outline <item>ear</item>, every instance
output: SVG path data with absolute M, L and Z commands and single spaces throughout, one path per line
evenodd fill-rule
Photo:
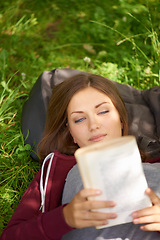
M 74 137 L 73 136 L 74 143 L 77 144 L 77 143 Z
M 70 133 L 72 137 L 75 144 L 77 144 L 75 137 L 72 135 L 71 130 Z
M 124 127 L 121 117 L 120 119 L 121 125 L 121 129 L 125 128 Z
M 122 121 L 123 120 L 119 120 L 121 121 L 121 131 L 123 137 L 123 131 L 124 125 Z

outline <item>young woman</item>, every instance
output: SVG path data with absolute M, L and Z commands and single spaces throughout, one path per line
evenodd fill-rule
M 87 201 L 87 197 L 101 194 L 98 189 L 79 190 L 76 194 L 74 188 L 71 192 L 75 193 L 73 200 L 62 205 L 62 194 L 66 177 L 69 171 L 76 163 L 74 153 L 77 148 L 93 144 L 98 141 L 109 140 L 113 138 L 128 134 L 128 125 L 126 109 L 122 100 L 117 90 L 112 82 L 102 77 L 90 74 L 81 74 L 68 79 L 54 88 L 48 109 L 46 123 L 44 132 L 44 136 L 40 145 L 40 158 L 44 159 L 42 167 L 24 194 L 19 204 L 8 225 L 1 236 L 1 240 L 20 239 L 27 240 L 31 239 L 36 240 L 56 240 L 61 239 L 66 234 L 71 234 L 75 232 L 74 228 L 81 228 L 92 227 L 104 224 L 110 219 L 118 217 L 114 211 L 109 214 L 105 213 L 91 212 L 90 209 L 95 209 L 107 207 L 115 207 L 114 201 Z M 147 190 L 148 195 L 155 206 L 150 208 L 149 222 L 155 227 L 150 230 L 157 236 L 160 225 L 160 200 L 156 194 L 151 190 Z M 146 219 L 147 209 L 137 213 L 134 223 L 146 223 Z M 70 239 L 79 239 L 79 233 L 77 238 L 67 238 Z M 148 231 L 150 229 L 143 229 Z

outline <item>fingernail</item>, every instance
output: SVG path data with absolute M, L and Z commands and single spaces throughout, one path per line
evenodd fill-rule
M 103 225 L 107 225 L 108 223 L 107 219 L 106 221 L 103 222 Z
M 152 191 L 150 190 L 152 189 L 148 188 L 144 191 L 148 194 Z
M 110 202 L 109 205 L 111 207 L 113 207 L 117 204 L 114 202 Z
M 133 214 L 132 212 L 132 217 L 135 218 L 137 217 L 137 213 L 135 211 Z
M 117 217 L 117 214 L 113 213 L 111 216 L 112 220 L 113 219 Z
M 101 190 L 96 190 L 96 194 L 98 195 L 102 193 Z
M 138 224 L 139 222 L 139 220 L 138 219 L 134 219 L 133 222 L 134 224 Z

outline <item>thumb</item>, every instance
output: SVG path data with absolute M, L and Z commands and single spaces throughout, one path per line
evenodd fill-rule
M 146 192 L 146 193 L 149 197 L 153 205 L 160 205 L 160 199 L 151 188 L 147 188 L 145 192 Z

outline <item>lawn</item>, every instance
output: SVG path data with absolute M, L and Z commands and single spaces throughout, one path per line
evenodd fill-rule
M 84 1 L 70 0 L 66 1 L 62 0 L 33 0 L 8 0 L 0 2 L 0 131 L 0 211 L 1 215 L 0 220 L 0 233 L 6 225 L 14 211 L 22 195 L 29 183 L 33 178 L 40 167 L 39 163 L 33 161 L 30 157 L 31 147 L 24 144 L 24 140 L 21 131 L 21 117 L 23 104 L 27 99 L 30 91 L 40 74 L 45 70 L 51 70 L 57 68 L 72 68 L 86 71 L 104 76 L 121 83 L 128 84 L 139 89 L 146 89 L 160 84 L 160 44 L 159 40 L 160 20 L 160 4 L 159 0 L 142 0 L 138 1 L 134 0 L 100 0 L 92 0 Z

